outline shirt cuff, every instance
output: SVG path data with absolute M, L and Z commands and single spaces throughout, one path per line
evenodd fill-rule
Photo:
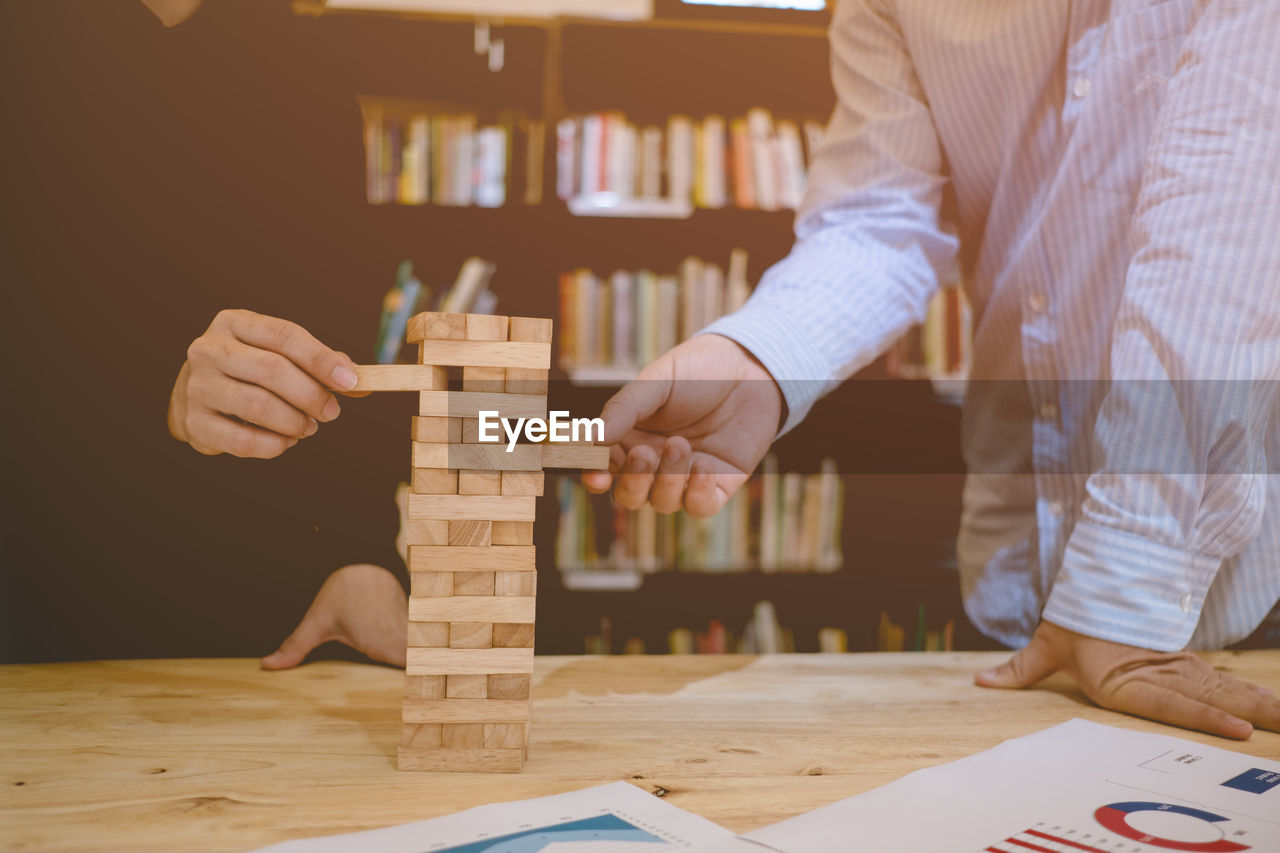
M 711 333 L 730 338 L 747 350 L 762 364 L 778 384 L 787 407 L 787 416 L 778 436 L 788 432 L 802 421 L 816 401 L 826 394 L 838 381 L 815 347 L 807 342 L 804 332 L 804 317 L 791 317 L 789 312 L 775 300 L 772 304 L 750 302 L 734 313 L 723 317 L 701 330 L 699 334 Z
M 1053 586 L 1042 615 L 1046 621 L 1090 637 L 1162 652 L 1180 651 L 1186 647 L 1196 627 L 1209 588 L 1221 564 L 1221 560 L 1156 543 L 1146 538 L 1083 520 L 1075 526 L 1067 546 L 1062 567 Z

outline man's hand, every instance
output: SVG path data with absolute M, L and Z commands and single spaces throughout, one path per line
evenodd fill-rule
M 667 513 L 683 508 L 693 516 L 704 517 L 717 513 L 760 462 L 777 434 L 783 398 L 777 383 L 758 361 L 734 341 L 719 335 L 703 334 L 684 342 L 653 362 L 606 404 L 602 413 L 605 442 L 613 445 L 610 472 L 585 472 L 581 480 L 591 492 L 601 493 L 613 486 L 614 498 L 621 506 L 636 509 L 648 501 L 657 511 Z
M 1026 688 L 1055 672 L 1064 671 L 1077 681 L 1091 700 L 1103 707 L 1181 727 L 1236 739 L 1247 739 L 1255 726 L 1280 732 L 1280 702 L 1270 691 L 1221 673 L 1190 652 L 1160 653 L 1088 637 L 1047 622 L 1040 623 L 1029 644 L 1001 666 L 976 673 L 974 682 L 985 687 Z
M 167 421 L 171 434 L 204 454 L 230 453 L 242 457 L 273 458 L 317 431 L 319 423 L 333 421 L 341 411 L 333 391 L 348 392 L 357 382 L 354 362 L 344 354 L 327 348 L 297 324 L 243 310 L 225 310 L 218 313 L 207 330 L 191 344 L 171 395 Z
M 327 578 L 297 628 L 286 638 L 277 651 L 261 659 L 261 667 L 266 670 L 278 670 L 296 667 L 315 647 L 336 639 L 377 661 L 403 667 L 406 663 L 407 599 L 399 582 L 389 570 L 370 564 L 356 564 L 340 568 Z

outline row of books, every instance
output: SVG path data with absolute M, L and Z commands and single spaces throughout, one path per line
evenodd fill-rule
M 395 283 L 384 296 L 375 346 L 375 358 L 378 364 L 392 364 L 398 361 L 405 343 L 408 321 L 417 312 L 431 310 L 452 313 L 492 314 L 497 306 L 498 296 L 488 287 L 497 268 L 495 264 L 477 257 L 470 257 L 464 261 L 454 282 L 436 293 L 415 276 L 412 262 L 406 259 L 398 266 Z
M 584 268 L 560 275 L 560 364 L 563 369 L 602 366 L 640 368 L 723 315 L 738 310 L 750 296 L 751 287 L 747 280 L 747 253 L 738 248 L 731 253 L 728 269 L 692 256 L 684 260 L 675 274 L 656 274 L 648 270 L 616 271 L 606 277 Z
M 909 631 L 908 627 L 894 622 L 887 611 L 881 611 L 879 622 L 877 628 L 877 650 L 888 652 L 917 651 L 951 651 L 954 647 L 955 619 L 949 619 L 938 629 L 929 629 L 927 624 L 924 605 L 917 606 L 914 630 Z
M 767 457 L 760 473 L 752 477 L 714 517 L 698 519 L 681 512 L 663 515 L 648 506 L 635 510 L 609 506 L 606 499 L 592 496 L 572 478 L 560 478 L 556 486 L 560 507 L 555 562 L 562 573 L 623 574 L 647 574 L 670 569 L 710 573 L 738 572 L 757 569 L 764 572 L 796 571 L 831 572 L 841 569 L 844 486 L 831 459 L 824 460 L 819 474 L 778 473 L 776 459 Z M 608 531 L 602 531 L 599 522 L 608 520 Z
M 888 353 L 887 368 L 891 375 L 903 378 L 961 378 L 968 374 L 971 360 L 972 316 L 970 303 L 959 285 L 941 288 L 930 301 L 924 323 L 910 330 Z
M 556 128 L 556 185 L 558 197 L 564 200 L 603 193 L 619 198 L 688 200 L 699 207 L 774 210 L 797 208 L 801 200 L 806 182 L 806 147 L 810 158 L 820 142 L 823 129 L 818 122 L 775 121 L 770 111 L 759 107 L 730 120 L 715 114 L 697 120 L 680 114 L 669 119 L 665 128 L 655 125 L 636 126 L 618 111 L 592 113 L 560 120 Z
M 398 103 L 363 100 L 367 198 L 371 204 L 386 204 L 500 207 L 507 203 L 514 176 L 523 177 L 522 198 L 525 204 L 539 204 L 542 196 L 542 168 L 545 134 L 542 122 L 508 114 L 495 123 L 482 125 L 476 115 L 464 113 L 429 114 Z

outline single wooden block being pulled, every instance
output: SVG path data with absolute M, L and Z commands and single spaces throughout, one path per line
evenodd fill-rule
M 357 384 L 353 391 L 411 391 L 447 389 L 447 377 L 443 368 L 429 365 L 400 365 L 360 365 L 356 366 Z

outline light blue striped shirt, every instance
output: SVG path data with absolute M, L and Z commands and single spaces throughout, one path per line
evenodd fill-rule
M 840 0 L 831 27 L 832 67 L 838 102 L 813 168 L 791 255 L 770 269 L 747 307 L 707 328 L 741 342 L 780 380 L 789 408 L 788 429 L 826 392 L 872 360 L 921 318 L 937 285 L 961 275 L 974 307 L 973 369 L 964 416 L 966 479 L 958 552 L 966 611 L 983 632 L 1014 647 L 1025 644 L 1041 617 L 1093 637 L 1159 650 L 1221 646 L 1249 635 L 1280 596 L 1280 474 L 1280 367 L 1280 2 L 1272 0 Z

